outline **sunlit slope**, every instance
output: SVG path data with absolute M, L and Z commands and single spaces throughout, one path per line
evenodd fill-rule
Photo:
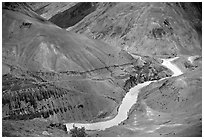
M 24 67 L 34 71 L 38 70 L 59 71 L 84 71 L 91 70 L 108 66 L 116 64 L 123 64 L 129 62 L 118 57 L 119 50 L 99 41 L 93 40 L 81 35 L 65 31 L 50 23 L 43 22 L 39 22 L 38 19 L 27 16 L 21 13 L 8 10 L 3 10 L 3 59 L 14 64 L 18 64 Z
M 201 13 L 199 7 L 197 3 L 150 3 L 148 2 L 144 3 L 140 3 L 136 2 L 128 3 L 122 2 L 124 3 L 99 3 L 97 9 L 82 20 L 78 23 L 72 27 L 71 27 L 66 30 L 71 30 L 81 34 L 86 34 L 86 35 L 95 39 L 103 40 L 116 47 L 120 47 L 132 53 L 137 53 L 142 55 L 146 55 L 162 57 L 170 57 L 178 55 L 194 55 L 196 54 L 201 55 L 201 41 L 202 31 L 201 26 L 202 22 Z

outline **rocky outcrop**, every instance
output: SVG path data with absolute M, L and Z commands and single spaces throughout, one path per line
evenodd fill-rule
M 153 64 L 149 64 L 147 63 L 143 66 L 140 67 L 138 66 L 133 67 L 138 70 L 137 71 L 134 75 L 130 75 L 129 79 L 127 80 L 126 81 L 124 87 L 125 90 L 128 90 L 133 87 L 140 83 L 143 83 L 147 81 L 152 81 L 161 79 L 166 77 L 170 77 L 172 74 L 169 70 L 164 67 L 157 67 L 157 66 Z

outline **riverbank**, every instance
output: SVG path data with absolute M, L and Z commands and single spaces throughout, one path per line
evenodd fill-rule
M 143 137 L 164 137 L 169 136 L 180 137 L 197 136 L 202 137 L 202 77 L 200 76 L 203 71 L 199 68 L 195 70 L 178 76 L 177 76 L 159 81 L 146 86 L 141 89 L 138 95 L 137 101 L 132 107 L 127 119 L 117 126 L 114 126 L 110 128 L 96 132 L 92 132 L 91 136 L 106 137 Z
M 148 81 L 141 84 L 139 84 L 129 90 L 129 91 L 123 99 L 122 103 L 120 106 L 117 114 L 113 119 L 105 121 L 93 123 L 70 123 L 66 124 L 66 127 L 68 131 L 74 127 L 72 126 L 81 127 L 85 127 L 86 130 L 104 130 L 113 126 L 117 125 L 126 119 L 128 115 L 128 113 L 134 103 L 137 102 L 137 97 L 139 92 L 142 87 L 149 85 L 149 84 L 154 81 Z M 176 65 L 171 63 L 173 61 L 179 57 L 174 57 L 176 58 L 168 59 L 162 59 L 162 65 L 168 68 L 173 72 L 173 76 L 177 76 L 182 74 L 182 72 Z

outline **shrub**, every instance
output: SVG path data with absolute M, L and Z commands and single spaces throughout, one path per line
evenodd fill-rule
M 70 135 L 71 133 L 72 137 L 85 137 L 89 134 L 86 134 L 85 129 L 84 127 L 79 128 L 74 126 L 72 127 L 74 128 L 70 130 Z

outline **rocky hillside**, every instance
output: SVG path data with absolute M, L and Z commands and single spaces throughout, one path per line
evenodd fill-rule
M 151 60 L 151 58 L 135 59 L 126 52 L 117 48 L 96 40 L 90 39 L 82 35 L 66 31 L 62 29 L 36 14 L 26 3 L 5 3 L 3 7 L 3 45 L 2 49 L 3 57 L 3 119 L 31 119 L 39 117 L 49 118 L 55 122 L 88 121 L 95 119 L 102 113 L 105 117 L 109 115 L 114 115 L 113 111 L 117 108 L 127 91 L 138 82 L 143 82 L 147 80 L 153 80 L 172 75 L 168 69 L 161 67 L 157 61 Z M 132 84 L 132 74 L 138 72 L 138 81 L 134 80 L 135 84 Z M 152 68 L 143 69 L 151 64 Z
M 200 4 L 195 2 L 196 3 L 139 3 L 135 2 L 131 3 L 111 3 L 87 3 L 58 3 L 56 7 L 53 7 L 51 3 L 36 4 L 36 3 L 29 4 L 35 9 L 40 6 L 41 12 L 39 12 L 44 18 L 46 13 L 53 16 L 46 16 L 50 21 L 59 26 L 64 28 L 68 28 L 67 30 L 86 35 L 91 38 L 102 40 L 113 46 L 122 48 L 132 53 L 160 57 L 171 57 L 179 55 L 193 55 L 200 54 L 202 33 L 201 29 L 202 27 L 202 8 Z M 49 8 L 56 9 L 57 13 Z M 63 7 L 60 10 L 59 7 Z
M 153 124 L 147 123 L 153 127 L 163 120 L 157 117 L 164 113 L 164 121 L 168 123 L 169 113 L 180 120 L 184 117 L 186 118 L 183 122 L 185 126 L 191 126 L 185 131 L 179 130 L 181 136 L 186 134 L 188 130 L 197 125 L 200 134 L 201 89 L 201 68 L 202 62 L 201 51 L 202 49 L 201 44 L 202 26 L 199 5 L 188 3 L 80 3 L 14 3 L 5 2 L 2 7 L 2 108 L 3 130 L 4 136 L 41 136 L 41 131 L 54 128 L 53 124 L 59 128 L 65 130 L 60 123 L 73 122 L 91 122 L 103 120 L 102 118 L 113 117 L 117 114 L 117 109 L 121 103 L 122 99 L 129 89 L 140 83 L 147 81 L 157 80 L 162 78 L 171 76 L 173 72 L 162 66 L 158 57 L 168 57 L 181 56 L 175 63 L 187 74 L 180 77 L 172 78 L 148 86 L 141 91 L 138 97 L 138 102 L 132 108 L 129 115 L 129 118 L 116 128 L 114 127 L 101 132 L 94 132 L 92 136 L 117 135 L 123 136 L 130 135 L 134 136 L 147 135 L 142 132 L 134 131 L 136 127 L 130 127 L 134 120 L 135 115 L 140 117 L 141 126 L 147 126 L 144 122 L 149 110 L 153 111 L 157 114 L 149 118 L 155 120 Z M 64 134 L 57 130 L 48 136 L 60 136 Z M 154 134 L 155 136 L 162 134 L 168 130 L 160 129 L 163 131 Z M 189 55 L 197 55 L 191 60 L 187 59 Z M 44 127 L 50 122 L 52 126 Z M 47 137 L 49 133 L 43 132 Z M 41 128 L 42 123 L 46 123 Z M 169 136 L 174 135 L 173 132 Z
M 198 3 L 99 3 L 97 9 L 93 12 L 88 15 L 81 21 L 72 27 L 67 29 L 81 34 L 85 34 L 91 38 L 102 40 L 113 46 L 122 48 L 132 53 L 137 53 L 137 54 L 154 56 L 163 57 L 170 57 L 178 55 L 190 55 L 201 54 L 201 26 L 202 21 L 201 14 L 201 8 Z

